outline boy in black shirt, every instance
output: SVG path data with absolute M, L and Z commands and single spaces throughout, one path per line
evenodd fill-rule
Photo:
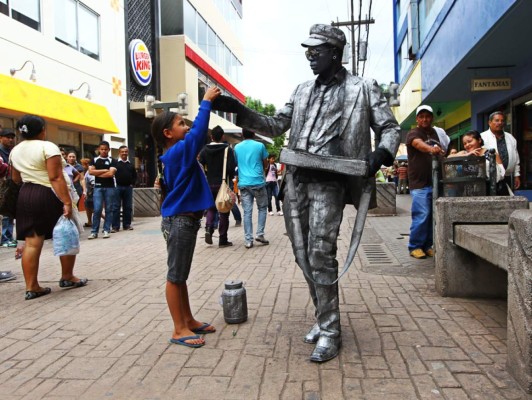
M 99 147 L 99 156 L 92 160 L 89 167 L 88 173 L 95 176 L 95 184 L 93 198 L 94 210 L 91 233 L 87 239 L 94 239 L 98 237 L 99 226 L 103 208 L 105 205 L 105 217 L 103 231 L 103 238 L 109 238 L 110 234 L 112 218 L 112 210 L 116 195 L 116 188 L 114 176 L 116 172 L 116 161 L 109 156 L 110 147 L 108 141 L 101 141 Z

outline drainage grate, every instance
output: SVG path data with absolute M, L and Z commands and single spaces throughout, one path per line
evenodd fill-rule
M 398 260 L 394 257 L 385 245 L 381 243 L 382 244 L 361 244 L 358 253 L 360 257 L 363 266 L 399 266 L 400 264 Z

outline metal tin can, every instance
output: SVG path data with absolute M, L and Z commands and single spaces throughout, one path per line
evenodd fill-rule
M 222 301 L 224 317 L 225 321 L 229 324 L 235 324 L 245 322 L 248 317 L 246 291 L 241 280 L 237 280 L 225 281 L 225 288 L 222 293 Z

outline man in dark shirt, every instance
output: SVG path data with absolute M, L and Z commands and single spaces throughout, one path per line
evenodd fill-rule
M 228 144 L 223 143 L 224 130 L 219 126 L 215 126 L 212 130 L 211 134 L 212 142 L 206 145 L 199 154 L 199 161 L 204 167 L 214 200 L 215 200 L 218 192 L 221 185 L 223 172 L 225 151 L 227 148 L 226 174 L 225 178 L 229 185 L 233 178 L 236 165 L 233 149 L 230 148 Z M 225 213 L 219 213 L 219 247 L 228 247 L 234 245 L 228 240 L 229 212 Z M 216 207 L 210 207 L 207 211 L 205 240 L 207 244 L 213 244 L 212 235 L 214 231 L 214 225 L 215 215 L 217 211 Z
M 411 213 L 412 217 L 408 248 L 412 257 L 419 259 L 434 256 L 433 245 L 432 210 L 432 155 L 443 155 L 443 151 L 439 143 L 438 133 L 432 128 L 433 114 L 432 108 L 427 105 L 420 105 L 416 111 L 416 117 L 417 127 L 408 132 L 406 141 L 408 160 L 408 176 L 409 188 L 412 199 Z
M 105 207 L 105 215 L 103 231 L 103 238 L 109 238 L 110 234 L 112 218 L 112 209 L 115 199 L 116 188 L 114 176 L 116 172 L 116 161 L 109 156 L 110 147 L 108 142 L 102 141 L 99 146 L 99 156 L 93 159 L 89 167 L 88 173 L 95 176 L 95 184 L 93 197 L 94 209 L 91 233 L 87 239 L 93 239 L 97 238 L 99 229 L 101 216 L 103 208 Z
M 12 149 L 15 145 L 15 134 L 12 130 L 8 129 L 0 130 L 0 155 L 2 158 L 4 163 L 9 163 L 9 155 Z M 14 222 L 14 218 L 7 216 L 2 216 L 2 226 L 1 247 L 17 247 L 17 241 L 13 238 Z
M 132 216 L 133 194 L 133 187 L 137 178 L 137 173 L 135 168 L 131 163 L 128 158 L 129 151 L 127 146 L 124 145 L 119 147 L 119 157 L 117 161 L 115 178 L 116 180 L 116 193 L 115 202 L 113 208 L 112 233 L 119 231 L 120 227 L 120 210 L 122 207 L 123 217 L 122 215 L 123 229 L 126 230 L 133 230 L 131 224 Z

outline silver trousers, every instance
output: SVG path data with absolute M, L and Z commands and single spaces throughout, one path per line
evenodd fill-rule
M 295 181 L 296 188 L 297 202 L 289 201 L 286 189 L 283 204 L 286 228 L 293 245 L 294 241 L 293 237 L 294 233 L 293 225 L 295 221 L 290 220 L 291 208 L 297 204 L 303 237 L 312 276 L 317 283 L 326 283 L 333 282 L 338 276 L 338 263 L 336 259 L 337 249 L 337 239 L 343 215 L 345 184 L 333 181 L 303 183 Z M 314 306 L 316 319 L 320 329 L 320 336 L 335 338 L 340 336 L 340 322 L 338 284 L 327 286 L 320 285 L 306 279 Z

